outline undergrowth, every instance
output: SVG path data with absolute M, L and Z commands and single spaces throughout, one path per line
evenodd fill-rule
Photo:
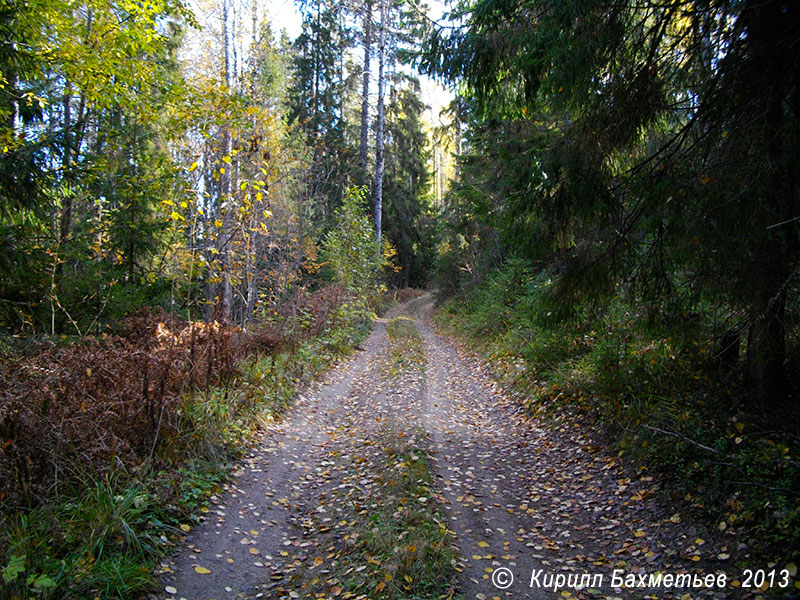
M 608 439 L 629 462 L 661 474 L 671 501 L 681 503 L 712 527 L 738 535 L 743 545 L 741 556 L 751 567 L 754 559 L 796 561 L 800 556 L 800 448 L 797 425 L 788 415 L 764 415 L 749 405 L 747 393 L 736 370 L 723 371 L 714 357 L 714 324 L 720 316 L 700 305 L 677 309 L 670 315 L 654 315 L 619 297 L 599 307 L 587 301 L 570 307 L 554 302 L 550 277 L 546 272 L 536 272 L 521 261 L 512 260 L 467 294 L 446 300 L 437 310 L 437 322 L 446 330 L 463 338 L 491 364 L 509 393 L 532 414 L 558 427 L 601 425 Z
M 144 314 L 123 323 L 115 334 L 66 344 L 46 345 L 41 352 L 17 357 L 0 369 L 4 389 L 0 393 L 0 473 L 4 477 L 0 496 L 0 596 L 4 598 L 130 598 L 154 582 L 152 569 L 157 558 L 168 552 L 207 508 L 206 501 L 216 492 L 261 425 L 282 415 L 298 386 L 315 377 L 361 341 L 370 328 L 362 310 L 352 311 L 346 294 L 334 287 L 301 297 L 292 308 L 275 309 L 250 333 L 216 324 L 169 321 L 161 314 Z

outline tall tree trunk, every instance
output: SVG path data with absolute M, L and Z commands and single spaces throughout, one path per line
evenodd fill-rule
M 206 273 L 204 288 L 205 299 L 203 316 L 206 321 L 210 321 L 213 317 L 218 295 L 219 284 L 213 281 L 218 258 L 214 255 L 214 250 L 218 250 L 218 242 L 213 248 L 204 235 L 204 248 L 203 253 L 206 263 L 209 267 Z M 213 175 L 213 156 L 215 152 L 210 138 L 204 142 L 204 186 L 206 190 L 214 190 L 216 186 Z M 213 231 L 219 207 L 218 199 L 209 198 L 204 207 L 204 231 L 209 232 Z
M 320 129 L 319 124 L 320 102 L 320 85 L 321 71 L 322 67 L 320 57 L 320 45 L 319 34 L 321 14 L 320 14 L 321 8 L 317 4 L 316 21 L 316 27 L 314 31 L 314 42 L 312 50 L 313 54 L 313 78 L 314 76 L 312 99 L 312 125 L 314 149 L 314 157 L 315 161 L 319 156 L 320 148 L 319 139 Z
M 136 211 L 138 199 L 135 194 L 130 198 L 129 215 L 129 219 L 128 246 L 127 250 L 128 254 L 127 259 L 128 280 L 133 281 L 135 266 L 135 258 L 137 250 L 136 245 L 137 240 L 133 230 L 135 226 L 137 216 Z M 133 168 L 133 173 L 134 181 L 138 181 L 138 136 L 137 123 L 134 117 L 133 128 L 133 137 L 130 158 Z
M 797 3 L 785 0 L 761 2 L 755 0 L 746 4 L 740 18 L 746 26 L 749 59 L 744 86 L 755 86 L 755 113 L 764 119 L 759 133 L 765 143 L 766 157 L 759 181 L 762 188 L 758 216 L 749 223 L 757 233 L 756 255 L 758 259 L 749 282 L 756 292 L 751 312 L 755 315 L 748 333 L 747 356 L 747 375 L 752 394 L 763 410 L 778 408 L 787 397 L 788 383 L 786 368 L 786 326 L 785 313 L 788 292 L 800 247 L 797 228 L 789 225 L 796 219 L 798 175 L 795 162 L 790 157 L 796 156 L 798 140 L 798 120 L 800 116 L 800 74 L 797 68 L 800 52 L 796 43 L 796 25 L 800 20 Z
M 65 179 L 70 177 L 71 164 L 73 160 L 73 151 L 79 149 L 78 136 L 73 130 L 72 107 L 72 96 L 73 92 L 71 83 L 67 81 L 65 85 L 63 100 L 63 120 L 64 144 L 62 162 Z M 66 187 L 59 227 L 59 245 L 67 240 L 70 234 L 72 225 L 73 205 L 72 186 L 68 183 Z M 93 11 L 89 10 L 87 15 L 86 28 L 86 38 L 88 39 L 91 33 L 93 24 Z M 84 115 L 86 103 L 85 97 L 82 93 L 77 121 L 82 122 Z M 19 119 L 18 112 L 14 116 L 15 122 Z M 60 274 L 62 264 L 58 264 L 58 273 Z M 15 111 L 19 110 L 15 102 Z
M 363 41 L 364 49 L 364 54 L 362 80 L 361 128 L 360 133 L 359 164 L 360 168 L 366 172 L 368 159 L 369 102 L 370 59 L 371 49 L 372 7 L 371 0 L 365 2 L 363 23 L 364 29 L 364 37 Z
M 70 173 L 72 158 L 72 116 L 71 112 L 72 96 L 72 89 L 71 85 L 68 81 L 64 89 L 63 101 L 63 120 L 62 124 L 64 140 L 63 148 L 62 163 L 63 175 L 64 179 L 70 178 Z M 62 203 L 62 211 L 60 219 L 59 238 L 59 243 L 63 244 L 67 239 L 71 230 L 72 222 L 73 202 L 71 185 L 64 186 L 65 192 Z
M 232 164 L 224 164 L 225 171 L 222 175 L 221 182 L 220 197 L 223 213 L 223 233 L 217 240 L 222 243 L 220 249 L 222 272 L 222 287 L 220 295 L 221 305 L 221 317 L 226 323 L 230 318 L 232 291 L 230 277 L 230 246 L 233 224 L 233 209 L 231 199 L 231 192 Z M 232 90 L 233 85 L 230 20 L 231 0 L 223 0 L 223 9 L 224 63 L 226 88 L 229 94 Z M 223 157 L 231 157 L 232 151 L 232 138 L 230 124 L 228 123 L 224 126 L 223 139 Z
M 6 77 L 11 86 L 10 95 L 13 99 L 12 104 L 12 110 L 9 116 L 9 129 L 12 133 L 14 142 L 19 139 L 21 128 L 18 96 L 20 95 L 19 88 L 19 77 L 15 70 L 8 70 L 8 64 L 3 67 L 7 69 L 6 73 Z M 11 47 L 12 55 L 17 53 L 18 49 L 18 43 L 12 42 Z
M 755 401 L 760 405 L 762 411 L 774 406 L 785 397 L 787 389 L 787 379 L 785 365 L 785 318 L 786 290 L 781 290 L 778 294 L 765 300 L 763 313 L 759 314 L 749 328 L 747 343 L 747 380 Z
M 382 193 L 384 169 L 384 128 L 385 112 L 384 107 L 385 85 L 385 48 L 386 26 L 386 0 L 381 0 L 380 9 L 379 61 L 378 88 L 377 123 L 376 146 L 376 171 L 375 194 L 375 217 L 376 239 L 380 249 L 382 230 Z
M 251 61 L 251 71 L 254 71 L 256 62 L 255 58 L 257 45 L 257 32 L 258 4 L 257 0 L 251 0 L 251 7 L 252 11 L 251 15 L 252 21 L 252 46 L 250 59 Z

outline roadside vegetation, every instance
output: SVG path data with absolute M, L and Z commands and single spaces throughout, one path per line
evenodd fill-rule
M 0 589 L 7 598 L 128 598 L 152 584 L 156 559 L 170 551 L 208 509 L 207 498 L 216 493 L 261 426 L 281 417 L 295 392 L 357 346 L 369 331 L 374 313 L 397 299 L 376 283 L 383 264 L 367 217 L 351 202 L 338 213 L 337 225 L 322 244 L 333 277 L 312 292 L 300 288 L 283 302 L 262 310 L 248 328 L 189 320 L 157 310 L 141 312 L 108 328 L 108 333 L 74 339 L 63 337 L 32 339 L 0 365 L 0 479 Z
M 800 542 L 800 343 L 800 205 L 796 169 L 800 137 L 800 4 L 786 0 L 683 2 L 678 0 L 640 1 L 543 2 L 538 0 L 465 0 L 456 3 L 457 26 L 431 29 L 417 57 L 420 68 L 457 86 L 461 93 L 450 108 L 457 117 L 458 171 L 445 199 L 443 238 L 439 245 L 439 290 L 453 298 L 439 313 L 481 348 L 531 413 L 553 417 L 564 428 L 602 425 L 619 453 L 671 482 L 666 504 L 693 506 L 715 528 L 734 531 L 744 554 L 759 546 L 764 558 L 796 558 Z
M 369 322 L 349 312 L 343 289 L 330 287 L 309 295 L 297 318 L 273 316 L 273 325 L 247 334 L 232 327 L 174 322 L 170 329 L 165 315 L 148 315 L 122 323 L 135 330 L 45 350 L 4 368 L 3 438 L 7 441 L 0 464 L 4 481 L 0 544 L 4 597 L 127 597 L 151 583 L 154 561 L 169 550 L 196 521 L 210 495 L 216 492 L 261 425 L 281 417 L 295 391 L 350 351 L 368 331 Z
M 725 350 L 714 339 L 720 313 L 711 305 L 698 305 L 655 318 L 648 305 L 634 304 L 622 295 L 599 305 L 588 300 L 569 307 L 553 295 L 554 277 L 546 271 L 539 271 L 524 260 L 509 259 L 504 266 L 487 274 L 486 279 L 460 296 L 445 300 L 437 312 L 437 321 L 445 330 L 458 335 L 487 360 L 510 393 L 534 417 L 554 428 L 600 427 L 609 443 L 629 466 L 643 467 L 665 481 L 663 500 L 688 511 L 717 530 L 737 530 L 747 553 L 765 560 L 797 561 L 800 544 L 800 451 L 797 422 L 782 413 L 754 412 L 740 368 L 725 362 Z

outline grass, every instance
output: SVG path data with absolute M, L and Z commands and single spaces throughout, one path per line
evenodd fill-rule
M 453 581 L 458 554 L 454 547 L 454 536 L 446 527 L 433 486 L 433 475 L 428 450 L 430 442 L 424 431 L 394 422 L 385 422 L 353 460 L 348 451 L 340 466 L 346 478 L 360 481 L 355 494 L 342 499 L 335 491 L 329 500 L 343 505 L 343 517 L 334 531 L 314 510 L 305 521 L 319 548 L 326 548 L 324 557 L 319 557 L 320 572 L 311 567 L 300 573 L 293 583 L 291 597 L 312 598 L 335 597 L 356 599 L 417 600 L 454 597 Z M 398 384 L 408 391 L 410 375 L 424 374 L 425 357 L 422 341 L 412 319 L 403 316 L 392 319 L 387 328 L 390 345 L 386 363 L 387 385 Z M 328 506 L 328 513 L 336 512 Z
M 364 338 L 366 328 L 341 327 L 306 340 L 296 348 L 271 355 L 251 357 L 238 365 L 238 374 L 227 387 L 187 394 L 181 407 L 179 435 L 159 439 L 150 461 L 131 471 L 110 467 L 102 477 L 83 471 L 49 499 L 33 508 L 17 507 L 0 512 L 0 597 L 19 600 L 31 598 L 130 598 L 150 588 L 154 581 L 153 570 L 159 558 L 171 550 L 197 513 L 204 510 L 209 496 L 219 491 L 236 459 L 240 456 L 262 424 L 282 416 L 298 386 L 315 377 Z
M 453 536 L 447 529 L 437 508 L 432 487 L 432 476 L 428 457 L 424 443 L 424 433 L 418 432 L 414 435 L 405 435 L 401 432 L 385 430 L 381 438 L 384 454 L 384 462 L 378 481 L 379 497 L 371 499 L 373 505 L 362 523 L 361 551 L 377 560 L 381 566 L 373 569 L 374 596 L 388 599 L 435 598 L 445 596 L 450 592 L 457 554 L 453 548 Z
M 404 431 L 388 423 L 371 439 L 370 448 L 359 460 L 340 464 L 347 474 L 360 482 L 356 490 L 343 498 L 334 493 L 326 498 L 327 512 L 323 514 L 311 511 L 304 520 L 307 535 L 312 535 L 317 556 L 296 572 L 287 586 L 276 591 L 283 598 L 302 598 L 307 599 L 337 597 L 355 600 L 427 600 L 453 597 L 453 580 L 458 554 L 454 548 L 454 536 L 447 528 L 439 508 L 427 449 L 430 443 L 424 432 L 418 430 Z M 336 512 L 336 523 L 322 516 Z M 338 503 L 336 510 L 330 505 Z
M 361 525 L 363 553 L 377 559 L 383 566 L 374 573 L 375 588 L 373 593 L 378 597 L 394 600 L 417 598 L 437 598 L 451 594 L 455 563 L 458 556 L 453 546 L 454 539 L 438 510 L 432 485 L 432 475 L 427 450 L 429 442 L 424 431 L 416 430 L 409 433 L 386 426 L 380 434 L 379 443 L 383 450 L 383 464 L 378 466 L 378 498 L 371 498 L 373 505 Z M 399 315 L 388 324 L 390 377 L 403 381 L 410 372 L 416 371 L 424 375 L 425 355 L 421 337 L 412 319 Z
M 699 305 L 677 310 L 675 316 L 656 318 L 619 297 L 600 307 L 584 301 L 567 310 L 553 301 L 549 276 L 535 271 L 520 261 L 513 261 L 489 276 L 482 285 L 439 306 L 436 319 L 442 328 L 464 340 L 489 362 L 511 396 L 524 405 L 532 416 L 559 427 L 601 427 L 611 446 L 633 466 L 648 468 L 664 480 L 665 501 L 685 507 L 708 526 L 721 529 L 736 528 L 748 547 L 743 557 L 751 567 L 755 559 L 782 562 L 800 560 L 800 443 L 790 415 L 766 416 L 749 409 L 746 391 L 739 378 L 721 372 L 713 357 L 714 320 L 719 316 Z
M 169 544 L 164 534 L 172 530 L 168 518 L 153 496 L 140 484 L 133 483 L 125 484 L 110 477 L 96 482 L 57 503 L 49 504 L 35 510 L 16 514 L 7 533 L 10 542 L 7 565 L 1 570 L 5 592 L 9 598 L 89 597 L 127 597 L 151 581 L 150 569 L 152 560 L 161 554 Z
M 397 376 L 407 369 L 425 370 L 424 348 L 419 334 L 412 319 L 403 315 L 392 319 L 387 327 L 387 335 L 390 341 L 390 375 Z

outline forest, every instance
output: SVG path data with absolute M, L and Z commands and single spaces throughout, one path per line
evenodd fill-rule
M 285 0 L 0 0 L 0 565 L 0 598 L 490 598 L 499 593 L 496 572 L 561 564 L 566 571 L 620 568 L 729 577 L 720 589 L 637 590 L 635 585 L 551 589 L 553 598 L 798 598 L 800 541 L 800 4 L 790 0 L 456 0 L 431 6 L 412 0 Z M 263 571 L 223 573 L 229 565 L 181 560 L 208 556 L 200 536 L 236 497 L 262 461 L 273 487 L 257 493 L 288 515 L 233 532 L 217 559 L 239 547 Z M 516 454 L 536 477 L 517 489 L 505 459 Z M 602 501 L 612 514 L 605 543 L 590 532 Z M 297 456 L 280 454 L 301 438 L 296 452 L 310 463 L 301 474 Z M 459 522 L 462 511 L 484 514 L 482 524 Z M 550 473 L 565 474 L 554 490 L 543 483 Z M 289 11 L 299 20 L 296 34 L 286 28 Z M 748 583 L 746 570 L 767 574 Z

